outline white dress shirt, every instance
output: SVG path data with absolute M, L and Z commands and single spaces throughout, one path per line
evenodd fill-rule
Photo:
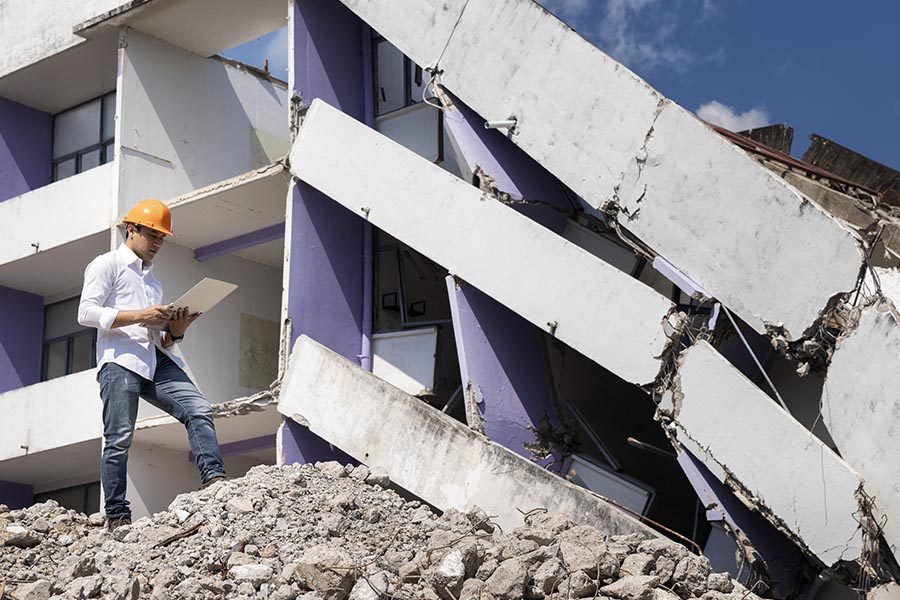
M 84 284 L 78 311 L 78 321 L 82 326 L 98 328 L 97 347 L 97 368 L 108 362 L 115 363 L 149 380 L 153 380 L 157 364 L 156 347 L 167 355 L 180 367 L 184 369 L 184 364 L 179 358 L 162 347 L 162 332 L 137 324 L 114 328 L 112 326 L 120 310 L 140 310 L 161 303 L 163 293 L 161 284 L 152 273 L 152 266 L 144 269 L 142 260 L 123 243 L 118 249 L 96 257 L 85 269 Z

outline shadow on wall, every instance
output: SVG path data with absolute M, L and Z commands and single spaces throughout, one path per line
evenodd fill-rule
M 0 313 L 0 393 L 37 383 L 40 378 L 41 356 L 41 346 L 44 308 L 42 296 L 6 287 L 0 285 L 0 305 L 3 309 Z
M 0 97 L 0 202 L 46 185 L 50 183 L 51 157 L 52 115 Z

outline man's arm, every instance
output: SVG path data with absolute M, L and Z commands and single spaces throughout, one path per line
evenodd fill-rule
M 162 344 L 164 348 L 168 348 L 175 343 L 175 337 L 182 338 L 187 328 L 201 313 L 189 313 L 188 308 L 181 308 L 174 312 L 168 326 L 168 331 L 163 335 Z
M 171 317 L 171 309 L 159 305 L 140 310 L 120 310 L 104 305 L 115 284 L 114 266 L 98 257 L 88 265 L 85 271 L 83 288 L 78 311 L 78 322 L 83 326 L 106 330 L 140 323 L 150 325 L 161 326 Z

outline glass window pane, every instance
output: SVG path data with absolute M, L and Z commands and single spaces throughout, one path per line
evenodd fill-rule
M 96 99 L 73 109 L 57 114 L 54 119 L 53 157 L 56 158 L 70 154 L 100 142 L 100 117 L 101 99 Z
M 77 323 L 77 311 L 80 298 L 76 297 L 64 301 L 46 306 L 44 320 L 44 341 L 61 337 L 81 331 L 85 328 Z
M 411 97 L 413 103 L 421 102 L 423 99 L 423 91 L 427 84 L 430 78 L 429 73 L 425 71 L 410 60 L 409 64 L 410 68 L 409 73 Z M 432 98 L 431 93 L 427 97 Z
M 102 122 L 102 139 L 104 140 L 109 139 L 114 137 L 116 102 L 116 94 L 114 92 L 103 97 L 102 102 L 103 115 Z
M 103 162 L 104 164 L 110 162 L 114 159 L 114 151 L 115 153 L 114 145 L 115 147 L 114 141 L 104 145 L 104 153 Z
M 93 349 L 93 333 L 78 335 L 73 339 L 72 358 L 72 368 L 71 372 L 75 373 L 90 369 L 92 367 Z
M 86 171 L 100 165 L 100 155 L 101 153 L 99 148 L 98 148 L 81 155 L 80 173 Z
M 66 374 L 67 360 L 67 339 L 63 339 L 46 346 L 46 381 Z
M 56 165 L 56 169 L 54 181 L 58 181 L 74 175 L 76 172 L 76 158 L 73 157 L 69 159 L 61 162 Z
M 376 98 L 377 114 L 383 114 L 401 108 L 405 105 L 404 75 L 404 57 L 401 52 L 387 41 L 381 41 L 376 46 L 377 63 L 376 82 Z

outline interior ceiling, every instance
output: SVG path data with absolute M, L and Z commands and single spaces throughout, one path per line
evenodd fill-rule
M 48 113 L 56 113 L 116 89 L 117 61 L 117 31 L 105 30 L 92 39 L 0 78 L 0 96 Z
M 84 270 L 88 263 L 97 256 L 110 250 L 110 234 L 108 229 L 98 233 L 0 266 L 0 285 L 6 286 L 44 296 L 55 294 L 73 288 L 82 286 Z
M 97 481 L 97 467 L 101 451 L 100 439 L 91 440 L 46 451 L 27 455 L 0 462 L 0 480 L 27 483 L 32 484 L 36 492 L 55 488 L 61 476 L 60 465 L 65 464 L 64 476 L 69 480 Z M 73 481 L 67 481 L 64 485 L 74 485 Z
M 104 18 L 92 19 L 77 33 L 91 38 L 102 31 L 126 25 L 175 45 L 207 57 L 242 44 L 286 25 L 288 3 L 280 0 L 158 0 L 124 3 L 121 10 L 112 12 Z
M 288 187 L 288 176 L 284 170 L 274 170 L 268 174 L 237 179 L 228 184 L 218 184 L 213 191 L 199 193 L 192 197 L 173 200 L 171 204 L 176 237 L 170 242 L 194 250 L 284 222 Z M 281 269 L 283 261 L 283 240 L 277 240 L 236 252 L 240 256 Z

